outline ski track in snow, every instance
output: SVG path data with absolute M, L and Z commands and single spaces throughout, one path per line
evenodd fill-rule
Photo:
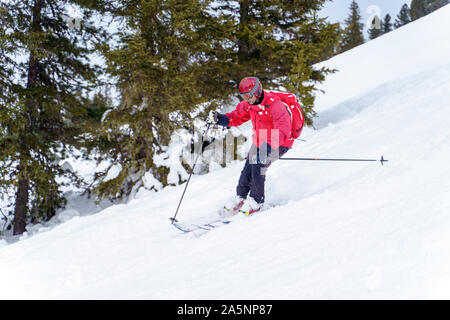
M 266 187 L 266 202 L 277 206 L 250 217 L 238 217 L 231 223 L 199 236 L 183 234 L 170 225 L 169 217 L 173 216 L 184 186 L 169 187 L 157 193 L 141 191 L 131 203 L 112 206 L 94 215 L 76 216 L 46 232 L 41 232 L 10 245 L 0 243 L 0 299 L 336 299 L 385 299 L 450 298 L 450 234 L 450 171 L 449 167 L 450 149 L 450 48 L 447 40 L 449 35 L 450 5 L 424 18 L 326 62 L 339 67 L 340 71 L 323 84 L 327 94 L 317 99 L 320 104 L 316 131 L 307 128 L 302 135 L 306 142 L 297 141 L 287 157 L 347 157 L 379 159 L 383 154 L 389 162 L 382 166 L 378 163 L 348 163 L 301 161 L 278 161 L 269 169 Z M 203 176 L 193 176 L 177 219 L 194 220 L 217 211 L 233 192 L 244 162 L 236 162 L 228 167 Z M 411 51 L 419 30 L 434 30 L 434 46 Z M 389 64 L 380 58 L 385 51 L 390 51 Z M 372 71 L 368 82 L 366 70 L 362 68 L 366 63 Z M 397 49 L 392 49 L 392 43 L 399 44 Z

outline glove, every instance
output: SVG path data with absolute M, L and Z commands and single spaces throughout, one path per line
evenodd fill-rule
M 219 115 L 216 111 L 210 111 L 207 117 L 206 122 L 209 124 L 214 125 L 218 123 L 218 119 Z
M 215 125 L 225 126 L 225 127 L 229 125 L 229 121 L 228 117 L 224 114 L 219 113 L 215 111 L 210 111 L 209 113 L 206 121 L 208 124 Z

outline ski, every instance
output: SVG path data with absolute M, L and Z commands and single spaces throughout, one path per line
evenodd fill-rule
M 228 224 L 232 222 L 231 221 L 226 219 L 226 218 L 219 217 L 211 221 L 198 223 L 184 223 L 172 218 L 169 219 L 172 221 L 172 225 L 179 230 L 180 230 L 185 233 L 189 233 L 197 231 L 204 231 L 206 232 L 216 228 L 222 225 Z
M 249 215 L 244 214 L 240 211 L 232 213 L 227 209 L 224 208 L 219 211 L 218 215 L 214 216 L 214 218 L 210 218 L 204 217 L 195 222 L 183 222 L 179 221 L 173 217 L 169 219 L 174 227 L 181 231 L 185 233 L 195 233 L 197 232 L 202 234 L 217 228 L 221 226 L 229 224 L 237 217 L 241 216 L 246 217 L 250 217 L 254 215 L 254 214 L 258 214 L 273 206 L 268 206 L 261 210 L 256 212 Z

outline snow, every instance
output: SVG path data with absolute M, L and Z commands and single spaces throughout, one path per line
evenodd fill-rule
M 114 164 L 113 166 L 112 164 L 107 173 L 107 174 L 103 180 L 103 181 L 107 182 L 106 181 L 112 180 L 118 177 L 120 174 L 122 170 L 122 168 L 121 164 Z
M 331 68 L 337 68 L 339 72 L 328 77 L 322 89 L 326 90 L 328 94 L 319 96 L 316 102 L 316 110 L 320 111 L 335 106 L 337 103 L 374 89 L 378 86 L 426 71 L 449 63 L 448 54 L 450 50 L 448 17 L 450 8 L 445 7 L 416 21 L 355 48 L 344 54 L 339 55 L 319 65 Z
M 150 190 L 153 188 L 156 190 L 161 190 L 163 187 L 162 183 L 153 176 L 154 175 L 149 172 L 146 172 L 143 178 L 143 181 L 145 189 Z
M 202 235 L 182 234 L 170 225 L 169 218 L 174 214 L 185 185 L 171 186 L 158 192 L 142 190 L 130 203 L 111 206 L 93 215 L 78 214 L 70 210 L 60 219 L 71 218 L 47 231 L 25 236 L 13 244 L 0 243 L 0 299 L 318 299 L 450 299 L 450 233 L 450 170 L 448 164 L 450 153 L 450 107 L 450 50 L 449 37 L 450 5 L 426 17 L 324 63 L 341 71 L 329 77 L 322 87 L 327 93 L 318 97 L 318 130 L 306 129 L 302 135 L 306 142 L 297 141 L 287 157 L 380 158 L 382 154 L 390 161 L 383 166 L 378 163 L 355 163 L 300 161 L 278 161 L 268 171 L 266 190 L 267 204 L 276 206 L 250 218 L 240 216 L 230 224 Z M 184 221 L 193 220 L 219 209 L 233 193 L 244 162 L 236 161 L 222 170 L 216 166 L 210 174 L 193 176 L 177 216 Z M 153 177 L 147 176 L 149 186 Z

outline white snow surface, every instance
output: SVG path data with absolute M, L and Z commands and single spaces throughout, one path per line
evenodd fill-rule
M 307 161 L 277 161 L 267 172 L 266 203 L 276 206 L 251 217 L 239 217 L 233 222 L 202 235 L 182 234 L 170 224 L 169 218 L 174 214 L 185 185 L 169 187 L 158 192 L 142 191 L 130 203 L 112 206 L 94 215 L 67 214 L 63 223 L 47 231 L 40 232 L 9 245 L 0 240 L 0 299 L 364 299 L 450 299 L 450 125 L 450 26 L 450 5 L 426 17 L 323 63 L 341 71 L 329 77 L 322 87 L 327 93 L 318 97 L 318 130 L 306 129 L 302 135 L 306 142 L 297 141 L 287 157 L 380 158 L 382 154 L 390 161 L 383 166 L 374 162 L 355 163 Z M 237 161 L 231 165 L 204 175 L 193 176 L 178 215 L 178 219 L 187 221 L 215 212 L 233 195 L 243 162 Z

